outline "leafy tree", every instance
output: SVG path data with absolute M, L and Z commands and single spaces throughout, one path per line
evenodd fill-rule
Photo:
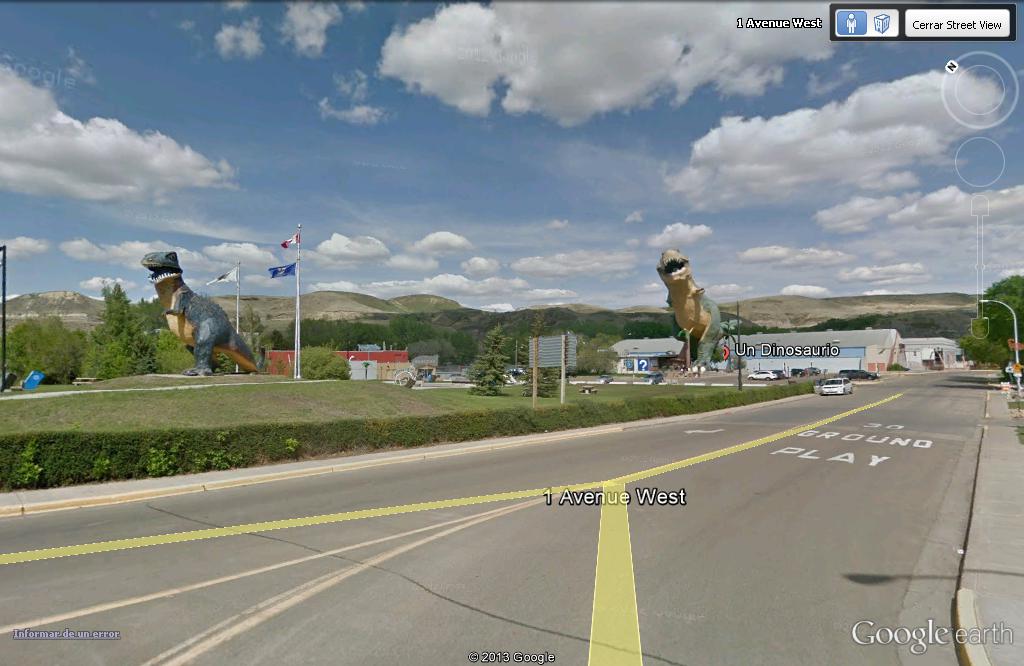
M 654 338 L 661 338 L 672 337 L 672 326 L 670 321 L 639 321 L 627 323 L 623 328 L 622 333 L 623 337 L 631 339 Z
M 329 379 L 346 380 L 350 378 L 350 367 L 347 360 L 333 351 L 330 347 L 323 346 L 303 347 L 301 362 L 303 377 L 307 379 Z
M 455 356 L 455 350 L 453 345 L 448 340 L 442 339 L 433 339 L 420 341 L 409 344 L 407 349 L 410 359 L 423 355 L 438 355 L 440 364 L 449 363 Z
M 183 343 L 168 329 L 163 329 L 157 335 L 155 346 L 155 372 L 166 374 L 176 374 L 194 366 L 194 357 L 188 351 Z
M 240 331 L 243 338 L 247 343 L 252 351 L 257 354 L 262 341 L 261 338 L 264 331 L 265 327 L 260 316 L 250 304 L 246 304 L 241 314 Z
M 502 395 L 502 390 L 506 382 L 506 367 L 508 359 L 504 351 L 505 337 L 500 325 L 490 330 L 484 340 L 482 353 L 477 358 L 471 370 L 469 377 L 475 384 L 470 390 L 471 394 L 490 396 Z
M 582 374 L 602 374 L 614 372 L 617 355 L 611 346 L 620 340 L 619 335 L 599 334 L 591 337 L 580 337 L 577 350 L 577 373 Z
M 132 305 L 132 308 L 143 321 L 143 329 L 147 331 L 157 331 L 167 329 L 166 317 L 164 314 L 164 307 L 156 297 L 150 300 L 141 299 Z
M 80 375 L 87 345 L 87 337 L 83 332 L 69 330 L 58 317 L 49 317 L 25 321 L 14 327 L 8 336 L 9 369 L 23 378 L 33 370 L 40 370 L 46 375 L 45 382 L 68 384 Z
M 980 363 L 994 364 L 1001 368 L 1015 356 L 1007 341 L 1013 339 L 1013 327 L 1011 314 L 1003 307 L 997 304 L 982 304 L 984 316 L 989 317 L 988 334 L 982 340 L 969 333 L 960 339 L 960 344 L 969 358 Z M 985 293 L 985 298 L 1005 302 L 1018 314 L 1018 325 L 1024 314 L 1024 276 L 1011 276 L 991 285 Z
M 155 369 L 155 336 L 147 334 L 145 321 L 133 307 L 120 284 L 106 286 L 103 291 L 105 306 L 102 322 L 92 333 L 90 346 L 85 359 L 86 372 L 101 379 L 148 373 Z
M 279 330 L 276 329 L 271 332 L 267 338 L 267 340 L 271 349 L 282 350 L 290 348 L 284 334 Z

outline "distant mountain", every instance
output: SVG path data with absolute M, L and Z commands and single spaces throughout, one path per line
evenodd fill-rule
M 637 306 L 615 310 L 587 304 L 559 304 L 498 313 L 468 308 L 451 299 L 427 294 L 408 295 L 387 300 L 352 292 L 320 291 L 302 295 L 302 318 L 384 323 L 389 319 L 406 314 L 417 314 L 433 325 L 481 335 L 497 323 L 512 331 L 525 331 L 537 310 L 543 311 L 548 327 L 578 330 L 619 330 L 629 322 L 651 321 L 668 322 L 669 309 L 652 306 Z M 956 293 L 831 297 L 772 296 L 739 301 L 742 321 L 774 328 L 790 329 L 814 327 L 845 328 L 896 327 L 906 336 L 936 336 L 957 337 L 966 330 L 975 304 L 974 296 Z M 89 329 L 99 324 L 103 302 L 75 292 L 63 291 L 23 295 L 8 302 L 9 324 L 32 317 L 57 316 L 72 328 Z M 245 295 L 241 297 L 242 309 L 251 305 L 268 328 L 286 329 L 293 323 L 295 307 L 294 297 Z M 213 299 L 233 317 L 235 304 L 234 296 L 218 296 Z M 735 302 L 722 302 L 723 319 L 735 312 Z
M 918 311 L 971 310 L 976 306 L 976 297 L 960 293 L 855 296 L 818 298 L 799 296 L 775 296 L 746 299 L 739 302 L 741 318 L 767 327 L 793 328 L 813 326 L 830 319 L 849 319 L 863 315 L 898 314 Z M 719 302 L 722 313 L 735 313 L 737 304 L 733 302 Z
M 71 291 L 54 291 L 20 295 L 7 301 L 8 326 L 10 327 L 26 319 L 53 316 L 60 318 L 68 328 L 86 330 L 97 326 L 104 309 L 104 302 Z

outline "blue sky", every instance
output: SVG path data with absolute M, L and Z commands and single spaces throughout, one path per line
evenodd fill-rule
M 832 44 L 825 30 L 739 30 L 737 17 L 826 16 L 826 4 L 715 3 L 434 5 L 423 3 L 221 3 L 102 4 L 10 3 L 0 7 L 0 237 L 11 245 L 10 292 L 74 290 L 96 296 L 106 280 L 121 280 L 134 298 L 151 295 L 138 259 L 147 251 L 174 247 L 194 287 L 243 261 L 243 293 L 290 294 L 294 283 L 266 278 L 266 268 L 293 260 L 278 244 L 303 223 L 304 290 L 336 289 L 390 296 L 427 292 L 498 310 L 538 303 L 585 302 L 614 307 L 664 302 L 654 267 L 663 248 L 678 247 L 691 256 L 697 281 L 718 299 L 786 294 L 810 296 L 975 290 L 975 227 L 970 197 L 980 193 L 988 198 L 986 282 L 1024 270 L 1024 168 L 1019 116 L 1013 103 L 1022 51 L 1016 43 Z M 942 71 L 950 58 L 964 61 L 958 76 Z M 203 289 L 230 292 L 230 284 Z

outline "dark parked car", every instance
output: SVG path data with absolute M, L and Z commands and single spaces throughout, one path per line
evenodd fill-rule
M 603 374 L 598 377 L 597 382 L 604 384 L 610 384 L 613 380 L 612 375 Z
M 852 380 L 876 380 L 880 377 L 878 374 L 859 369 L 845 369 L 839 371 L 838 375 L 841 377 L 846 377 Z
M 803 368 L 802 376 L 817 376 L 822 374 L 821 369 L 814 367 L 809 367 L 804 369 Z
M 790 371 L 790 377 L 800 377 L 804 375 L 804 369 L 800 368 L 791 368 Z
M 665 379 L 663 373 L 659 372 L 650 372 L 643 376 L 643 382 L 651 385 L 664 383 Z
M 781 380 L 787 378 L 785 372 L 781 370 L 770 370 L 774 376 L 776 380 Z

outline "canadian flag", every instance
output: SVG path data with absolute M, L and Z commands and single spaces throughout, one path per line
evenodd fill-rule
M 293 244 L 300 243 L 300 235 L 298 232 L 290 238 L 286 240 L 281 243 L 281 247 L 286 248 Z

